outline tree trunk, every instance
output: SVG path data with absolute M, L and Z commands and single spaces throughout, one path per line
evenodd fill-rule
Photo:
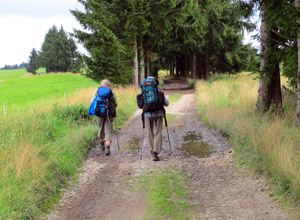
M 150 76 L 150 57 L 149 59 L 146 55 L 146 73 L 145 77 L 148 78 L 146 77 Z
M 171 71 L 170 72 L 171 76 L 174 76 L 174 58 L 172 58 L 171 61 Z
M 259 91 L 258 99 L 256 105 L 256 111 L 263 113 L 269 110 L 272 103 L 274 103 L 275 111 L 278 113 L 282 106 L 282 99 L 281 90 L 280 77 L 279 60 L 275 59 L 270 56 L 272 52 L 276 51 L 277 47 L 275 43 L 270 39 L 277 37 L 269 30 L 267 30 L 267 20 L 266 22 L 264 7 L 262 7 L 261 35 L 261 56 L 262 56 L 260 64 L 260 68 L 261 72 L 258 93 Z
M 300 128 L 300 33 L 298 33 L 298 64 L 297 85 L 297 109 L 296 111 L 297 115 L 297 119 L 299 130 Z M 296 10 L 300 10 L 300 0 L 295 0 L 295 4 Z M 298 18 L 297 21 L 297 23 L 300 23 L 300 18 Z
M 196 79 L 196 52 L 192 52 L 192 78 L 195 79 Z
M 188 59 L 188 55 L 184 55 L 183 58 L 184 56 L 184 77 L 186 77 L 187 78 L 189 74 L 189 70 Z
M 203 66 L 202 57 L 203 57 L 200 53 L 196 53 L 196 78 L 201 79 L 203 78 Z
M 139 86 L 139 82 L 138 67 L 138 54 L 137 45 L 136 38 L 134 42 L 134 46 L 133 50 L 135 55 L 133 63 L 134 77 L 134 85 L 138 87 Z
M 177 54 L 176 59 L 176 65 L 175 63 L 176 67 L 176 76 L 178 77 L 180 73 L 179 68 L 179 57 Z
M 145 58 L 144 54 L 143 41 L 142 37 L 140 37 L 140 43 L 139 41 L 140 46 L 139 44 L 140 48 L 139 62 L 140 78 L 140 82 L 141 84 L 144 80 L 145 78 L 145 64 L 144 60 Z
M 176 75 L 183 77 L 185 76 L 185 56 L 183 55 L 178 55 L 176 61 L 177 66 L 176 67 L 178 71 L 177 73 L 179 73 Z
M 209 74 L 210 70 L 209 72 L 209 66 L 208 57 L 207 53 L 205 53 L 204 58 L 204 74 L 203 72 L 204 76 L 204 80 L 209 80 Z
M 155 67 L 153 72 L 153 76 L 158 79 L 158 76 L 159 68 Z

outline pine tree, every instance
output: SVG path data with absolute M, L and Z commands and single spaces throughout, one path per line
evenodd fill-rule
M 54 27 L 50 28 L 45 37 L 42 47 L 40 55 L 40 61 L 42 66 L 46 67 L 46 73 L 53 72 L 68 72 L 66 71 L 78 72 L 80 67 L 81 61 L 80 55 L 77 51 L 77 47 L 73 39 L 69 37 L 62 27 L 59 31 L 56 26 L 52 26 Z
M 36 74 L 36 70 L 40 67 L 39 63 L 39 59 L 37 51 L 33 48 L 29 56 L 28 65 L 26 68 L 27 72 L 31 73 Z
M 262 19 L 264 23 L 264 31 L 261 35 L 261 57 L 260 86 L 258 99 L 256 107 L 256 110 L 263 113 L 267 111 L 273 103 L 274 105 L 274 109 L 278 112 L 282 104 L 281 95 L 281 91 L 279 69 L 279 63 L 281 63 L 283 68 L 282 69 L 283 75 L 287 76 L 292 87 L 296 87 L 297 77 L 297 34 L 300 28 L 300 25 L 296 21 L 300 15 L 300 11 L 295 9 L 294 5 L 295 1 L 287 0 L 251 0 L 250 3 L 255 4 L 262 10 Z M 249 1 L 242 1 L 248 5 Z
M 132 48 L 133 48 L 133 41 L 132 34 L 128 34 L 126 31 L 130 25 L 128 21 L 127 16 L 130 10 L 130 1 L 106 1 L 87 0 L 83 1 L 79 1 L 86 7 L 86 12 L 72 11 L 71 12 L 87 31 L 75 30 L 75 36 L 79 41 L 83 43 L 84 47 L 89 51 L 89 55 L 83 55 L 83 59 L 87 66 L 87 76 L 98 82 L 99 82 L 104 78 L 108 78 L 112 83 L 128 84 L 132 82 L 132 62 L 134 55 Z
M 88 67 L 87 75 L 97 81 L 106 78 L 119 83 L 133 83 L 137 85 L 149 74 L 156 76 L 160 68 L 170 68 L 170 72 L 174 75 L 175 65 L 177 74 L 183 76 L 190 76 L 192 71 L 195 78 L 208 78 L 209 72 L 237 72 L 244 66 L 240 57 L 245 57 L 245 47 L 242 48 L 242 29 L 247 22 L 240 22 L 245 13 L 236 1 L 224 0 L 211 1 L 207 0 L 170 0 L 166 1 L 156 0 L 79 0 L 85 7 L 85 12 L 75 11 L 70 11 L 87 31 L 75 30 L 75 35 L 83 44 L 90 54 L 82 57 Z M 256 54 L 250 53 L 254 60 Z
M 82 25 L 91 32 L 76 31 L 76 36 L 84 45 L 91 55 L 83 57 L 88 66 L 88 76 L 98 81 L 104 77 L 108 77 L 112 80 L 123 83 L 127 83 L 134 82 L 137 86 L 144 77 L 144 71 L 146 76 L 157 71 L 160 63 L 166 53 L 162 49 L 167 44 L 171 44 L 171 40 L 174 36 L 174 32 L 178 33 L 178 27 L 184 23 L 184 19 L 188 13 L 183 12 L 195 1 L 191 0 L 171 0 L 167 1 L 149 0 L 131 0 L 125 1 L 121 0 L 105 1 L 86 0 L 81 2 L 85 7 L 87 12 L 72 11 L 73 14 Z M 98 50 L 100 53 L 93 53 Z
M 263 2 L 262 9 L 261 32 L 261 59 L 260 66 L 261 72 L 260 76 L 259 91 L 258 99 L 256 105 L 256 111 L 263 113 L 269 110 L 272 103 L 274 104 L 274 108 L 277 112 L 281 110 L 282 104 L 281 86 L 280 79 L 279 58 L 275 55 L 278 49 L 278 45 L 273 41 L 276 37 L 272 30 L 272 26 L 268 18 L 268 4 Z

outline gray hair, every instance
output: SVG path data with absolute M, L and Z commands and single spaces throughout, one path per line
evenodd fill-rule
M 104 79 L 103 81 L 102 79 L 102 85 L 106 85 L 109 86 L 110 84 L 109 80 L 108 79 Z

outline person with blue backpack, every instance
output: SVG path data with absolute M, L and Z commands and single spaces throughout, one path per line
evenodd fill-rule
M 98 124 L 99 128 L 98 137 L 100 141 L 100 150 L 105 151 L 105 155 L 110 155 L 110 151 L 111 139 L 113 131 L 113 118 L 117 116 L 116 115 L 117 100 L 115 95 L 110 87 L 110 83 L 108 79 L 104 79 L 101 85 L 95 92 L 92 104 L 91 105 L 89 111 L 89 115 L 96 115 L 98 119 Z
M 162 91 L 158 86 L 159 85 L 159 81 L 153 77 L 150 76 L 144 80 L 141 84 L 141 92 L 137 96 L 137 102 L 139 108 L 143 109 L 142 117 L 143 123 L 143 128 L 145 128 L 145 124 L 147 129 L 148 143 L 150 147 L 151 154 L 154 161 L 159 161 L 158 155 L 162 149 L 162 138 L 163 122 L 163 118 L 165 118 L 165 122 L 167 125 L 164 106 L 168 106 L 169 102 Z

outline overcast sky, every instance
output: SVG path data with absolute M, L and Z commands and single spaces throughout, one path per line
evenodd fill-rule
M 17 64 L 28 61 L 28 57 L 32 49 L 40 50 L 46 33 L 55 24 L 58 28 L 62 25 L 67 32 L 73 32 L 73 28 L 78 29 L 82 29 L 80 25 L 68 10 L 78 9 L 83 11 L 83 6 L 76 0 L 0 0 L 0 68 L 6 64 L 10 65 Z M 83 51 L 82 45 L 79 49 Z
M 9 65 L 19 64 L 23 62 L 27 62 L 32 49 L 40 50 L 46 33 L 55 24 L 58 28 L 62 25 L 67 32 L 73 32 L 73 28 L 78 29 L 82 29 L 80 25 L 68 10 L 78 9 L 83 12 L 83 6 L 76 0 L 0 0 L 0 68 L 6 64 Z M 85 52 L 82 46 L 78 45 L 81 52 Z M 246 41 L 247 42 L 251 39 L 247 34 Z

